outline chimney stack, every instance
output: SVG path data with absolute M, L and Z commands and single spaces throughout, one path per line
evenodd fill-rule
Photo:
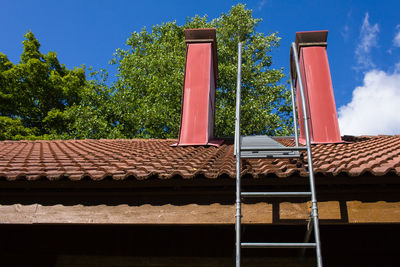
M 328 59 L 326 50 L 327 44 L 327 37 L 328 31 L 311 31 L 307 32 L 296 32 L 295 41 L 299 57 L 300 70 L 302 77 L 305 96 L 308 108 L 309 124 L 311 143 L 338 143 L 342 142 L 339 129 L 335 102 L 332 85 Z M 305 140 L 304 118 L 302 110 L 302 106 L 297 77 L 296 84 L 297 107 L 300 130 L 300 137 L 299 141 L 304 144 Z
M 215 115 L 215 95 L 216 81 L 218 75 L 216 29 L 184 29 L 186 44 L 186 58 L 183 93 L 182 100 L 181 123 L 178 141 L 178 146 L 199 145 L 210 145 L 219 146 L 223 141 L 214 139 Z

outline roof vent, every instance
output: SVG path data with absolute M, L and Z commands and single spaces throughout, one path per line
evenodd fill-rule
M 337 143 L 342 142 L 339 129 L 336 109 L 326 48 L 328 31 L 311 31 L 307 32 L 296 32 L 295 42 L 298 50 L 300 70 L 302 76 L 304 91 L 308 108 L 308 113 L 310 117 L 309 124 L 311 143 Z M 297 107 L 299 119 L 300 133 L 300 137 L 299 141 L 304 144 L 305 142 L 305 136 L 304 121 L 301 100 L 298 96 L 297 101 Z M 298 84 L 296 86 L 297 90 L 296 95 L 300 95 Z M 297 84 L 299 79 L 296 79 Z
M 186 42 L 186 60 L 182 101 L 181 121 L 178 142 L 177 146 L 200 145 L 210 145 L 219 146 L 223 141 L 214 139 L 215 115 L 215 93 L 217 74 L 218 75 L 216 29 L 186 29 L 184 31 Z

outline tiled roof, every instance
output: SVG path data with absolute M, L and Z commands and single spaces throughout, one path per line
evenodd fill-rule
M 146 179 L 150 177 L 156 177 L 160 179 L 167 179 L 173 177 L 188 179 L 200 176 L 213 179 L 220 176 L 235 178 L 235 161 L 232 141 L 226 141 L 219 147 L 171 147 L 177 140 L 136 139 L 132 140 L 104 140 L 6 141 L 0 142 L 0 180 L 37 180 L 41 179 L 56 180 L 65 179 L 76 180 L 85 179 L 99 180 L 110 178 L 115 180 L 130 179 Z M 378 136 L 346 138 L 346 143 L 318 145 L 313 146 L 314 165 L 316 174 L 331 176 L 343 175 L 352 176 L 359 176 L 364 174 L 376 176 L 382 176 L 387 174 L 400 175 L 400 136 Z M 250 159 L 243 162 L 243 173 L 256 178 L 269 176 L 278 177 L 286 177 L 298 175 L 307 176 L 306 170 L 307 158 L 303 159 Z M 292 139 L 276 139 L 286 145 L 294 144 Z

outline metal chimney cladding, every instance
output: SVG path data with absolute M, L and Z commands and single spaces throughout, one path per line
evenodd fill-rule
M 312 31 L 308 32 L 296 32 L 295 45 L 300 67 L 300 72 L 302 77 L 308 113 L 310 117 L 309 124 L 311 140 L 312 144 L 319 143 L 338 143 L 342 142 L 338 123 L 337 114 L 332 84 L 328 58 L 326 50 L 328 31 Z M 299 117 L 300 133 L 300 143 L 305 143 L 305 127 L 303 118 L 302 103 L 297 96 L 297 108 Z M 297 90 L 296 95 L 300 95 L 298 83 L 299 81 L 296 71 L 293 69 L 295 64 L 291 64 L 291 73 L 295 81 Z M 290 58 L 293 62 L 294 57 Z
M 215 96 L 217 73 L 218 73 L 217 56 L 216 29 L 188 29 L 184 31 L 187 47 L 183 93 L 182 102 L 181 121 L 178 142 L 177 146 L 208 145 L 219 146 L 223 141 L 214 139 L 215 117 Z

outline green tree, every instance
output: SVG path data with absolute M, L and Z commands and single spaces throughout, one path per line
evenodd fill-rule
M 63 133 L 68 122 L 65 116 L 64 112 L 66 108 L 80 102 L 81 97 L 81 93 L 86 83 L 85 72 L 84 68 L 75 68 L 69 71 L 64 65 L 59 63 L 55 52 L 50 52 L 46 54 L 42 54 L 39 50 L 40 44 L 32 32 L 28 31 L 23 42 L 23 51 L 19 64 L 13 65 L 4 54 L 0 53 L 0 116 L 6 117 L 15 121 L 11 121 L 3 118 L 7 125 L 12 125 L 19 129 L 21 134 L 19 137 L 23 139 L 24 133 L 30 136 L 34 134 L 42 136 L 46 134 L 57 135 Z M 5 132 L 8 130 L 2 127 L 0 131 Z M 22 129 L 31 129 L 26 131 Z
M 13 87 L 10 83 L 10 79 L 7 74 L 10 69 L 13 68 L 13 64 L 8 60 L 7 56 L 0 52 L 0 115 L 5 115 L 12 114 L 14 106 L 13 103 Z
M 180 105 L 183 83 L 185 55 L 185 46 L 183 30 L 191 28 L 209 28 L 214 26 L 217 30 L 219 79 L 217 83 L 216 102 L 216 136 L 232 136 L 234 131 L 235 98 L 237 59 L 237 45 L 239 41 L 244 42 L 242 73 L 242 125 L 243 133 L 248 134 L 286 135 L 290 133 L 291 127 L 289 96 L 287 88 L 279 83 L 284 76 L 281 69 L 271 69 L 272 60 L 270 54 L 271 50 L 279 45 L 280 38 L 274 33 L 268 35 L 255 31 L 261 20 L 253 18 L 251 10 L 246 9 L 244 5 L 235 6 L 226 14 L 222 14 L 219 18 L 209 21 L 206 16 L 202 17 L 196 16 L 187 20 L 185 24 L 180 26 L 175 22 L 167 22 L 160 25 L 154 25 L 150 32 L 145 28 L 140 32 L 134 32 L 127 41 L 128 49 L 117 49 L 113 63 L 118 65 L 118 79 L 114 96 L 120 104 L 120 123 L 124 125 L 123 134 L 127 137 L 147 137 L 162 138 L 177 137 L 179 129 L 181 104 Z
M 21 120 L 17 118 L 13 119 L 9 117 L 4 116 L 0 116 L 0 140 L 10 140 L 31 139 L 35 139 L 39 138 L 34 134 L 36 134 L 35 129 L 28 128 L 23 126 Z
M 64 138 L 76 138 L 80 139 L 87 138 L 97 139 L 102 138 L 122 138 L 126 137 L 122 133 L 124 126 L 120 123 L 121 117 L 121 108 L 120 103 L 116 102 L 115 92 L 115 88 L 113 85 L 109 86 L 106 83 L 108 77 L 108 73 L 104 70 L 92 71 L 89 75 L 91 79 L 87 81 L 87 83 L 82 93 L 81 101 L 67 108 L 63 114 L 69 123 L 65 129 Z
M 279 38 L 276 33 L 265 35 L 255 30 L 261 20 L 253 18 L 252 11 L 239 4 L 218 18 L 208 21 L 206 16 L 189 18 L 181 27 L 175 21 L 153 26 L 149 32 L 146 28 L 139 32 L 134 32 L 127 41 L 128 49 L 118 49 L 111 63 L 118 65 L 118 81 L 107 86 L 107 72 L 92 72 L 90 81 L 85 81 L 85 68 L 76 68 L 69 70 L 59 62 L 55 51 L 44 55 L 39 51 L 40 43 L 30 31 L 26 34 L 23 43 L 24 49 L 19 64 L 13 65 L 5 55 L 0 53 L 0 139 L 67 138 L 130 138 L 134 137 L 173 138 L 177 137 L 179 128 L 186 47 L 184 40 L 184 29 L 213 27 L 217 28 L 219 75 L 216 96 L 216 136 L 232 136 L 234 131 L 235 98 L 237 58 L 237 42 L 244 42 L 242 73 L 242 108 L 243 134 L 290 135 L 291 125 L 290 108 L 287 88 L 279 82 L 284 76 L 281 69 L 271 69 L 271 50 L 279 45 Z

